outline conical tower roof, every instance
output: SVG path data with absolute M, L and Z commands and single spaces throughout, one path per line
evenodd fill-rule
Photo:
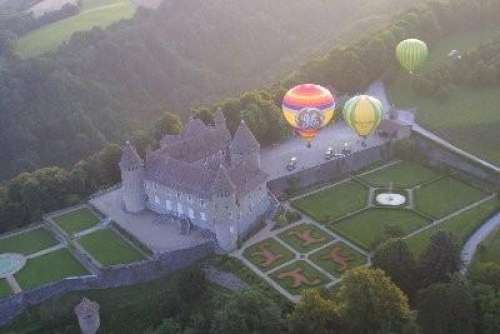
M 122 156 L 120 161 L 119 164 L 120 167 L 126 169 L 135 167 L 143 165 L 143 161 L 132 144 L 131 144 L 128 140 L 122 150 Z
M 251 131 L 243 120 L 242 120 L 234 136 L 233 140 L 231 144 L 231 153 L 247 153 L 254 152 L 260 149 L 260 145 Z

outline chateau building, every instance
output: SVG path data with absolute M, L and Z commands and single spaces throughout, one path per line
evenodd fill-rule
M 120 163 L 122 178 L 122 193 L 124 209 L 129 212 L 135 213 L 148 209 L 162 215 L 172 216 L 190 221 L 194 226 L 212 232 L 216 237 L 219 246 L 226 251 L 236 249 L 238 240 L 248 234 L 267 210 L 270 204 L 266 186 L 267 174 L 260 169 L 260 146 L 246 124 L 242 121 L 233 138 L 228 130 L 222 112 L 218 111 L 215 116 L 215 126 L 206 126 L 201 120 L 191 119 L 181 135 L 167 135 L 161 140 L 160 149 L 147 154 L 144 162 L 130 143 L 125 145 Z

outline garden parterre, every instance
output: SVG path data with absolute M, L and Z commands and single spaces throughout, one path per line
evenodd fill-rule
M 394 237 L 407 238 L 411 249 L 416 254 L 425 247 L 432 234 L 441 229 L 451 232 L 462 242 L 498 208 L 498 200 L 493 196 L 453 174 L 444 173 L 411 161 L 395 161 L 337 183 L 325 186 L 282 203 L 285 209 L 292 207 L 304 215 L 300 222 L 286 226 L 275 226 L 258 237 L 255 243 L 251 240 L 233 255 L 240 258 L 244 264 L 253 263 L 248 267 L 266 280 L 281 293 L 293 301 L 303 289 L 322 286 L 333 288 L 341 281 L 342 275 L 347 269 L 370 264 L 370 255 L 381 242 Z M 407 198 L 403 205 L 394 208 L 380 205 L 375 201 L 375 195 L 391 189 Z M 267 234 L 268 238 L 261 238 Z

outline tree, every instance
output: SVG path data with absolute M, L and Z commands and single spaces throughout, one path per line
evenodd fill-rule
M 440 231 L 433 235 L 429 244 L 426 249 L 420 257 L 417 268 L 420 277 L 421 287 L 426 287 L 432 284 L 440 282 L 449 282 L 452 274 L 457 272 L 460 270 L 462 263 L 460 257 L 460 249 L 452 236 L 448 233 Z
M 500 291 L 491 286 L 481 284 L 477 284 L 474 288 L 474 297 L 477 315 L 476 324 L 476 329 L 478 333 L 485 334 L 493 334 L 500 333 Z
M 412 300 L 414 297 L 418 286 L 418 282 L 416 276 L 416 263 L 412 253 L 410 251 L 406 242 L 401 239 L 392 239 L 381 245 L 375 252 L 372 263 L 374 267 L 382 269 L 405 294 Z
M 341 320 L 338 306 L 334 300 L 328 299 L 322 296 L 318 290 L 312 289 L 304 292 L 301 300 L 289 317 L 289 329 L 291 333 L 310 334 L 325 334 L 335 332 L 341 329 Z
M 461 277 L 455 274 L 450 283 L 435 283 L 424 289 L 419 292 L 417 308 L 418 312 L 417 320 L 421 327 L 424 333 L 438 333 L 442 334 L 467 333 L 473 333 L 474 329 L 475 309 L 473 296 L 470 288 L 467 282 Z
M 181 133 L 182 129 L 182 124 L 180 118 L 176 115 L 169 112 L 164 111 L 163 114 L 155 125 L 154 130 L 153 136 L 156 140 L 160 140 L 163 136 L 167 135 L 176 135 Z
M 410 319 L 410 310 L 408 304 L 408 299 L 404 294 L 390 279 L 381 269 L 374 269 L 362 267 L 349 271 L 346 275 L 336 298 L 340 307 L 340 313 L 349 329 L 354 333 L 386 333 L 390 332 L 395 333 L 401 332 Z
M 221 309 L 216 312 L 213 320 L 212 333 L 224 334 L 261 333 L 275 333 L 284 330 L 284 320 L 281 316 L 280 308 L 272 301 L 258 292 L 249 290 L 239 293 L 231 294 L 225 302 Z
M 495 289 L 496 291 L 500 291 L 500 265 L 493 263 L 479 263 L 473 267 L 470 276 L 471 281 L 477 284 L 478 283 L 488 285 Z

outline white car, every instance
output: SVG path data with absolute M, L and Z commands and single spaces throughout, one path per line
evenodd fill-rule
M 297 159 L 296 157 L 292 157 L 289 161 L 286 167 L 287 170 L 290 171 L 294 170 L 296 167 L 297 163 Z
M 325 153 L 325 159 L 327 160 L 331 160 L 335 155 L 335 153 L 332 147 L 328 147 L 328 148 Z

